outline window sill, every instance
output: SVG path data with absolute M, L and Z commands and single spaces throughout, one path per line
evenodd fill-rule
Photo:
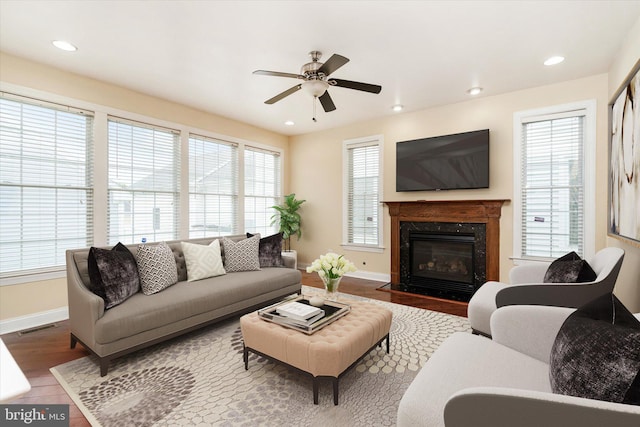
M 383 253 L 385 250 L 385 248 L 381 246 L 365 245 L 357 245 L 345 243 L 341 244 L 341 245 L 343 249 L 351 251 L 363 252 L 378 253 Z
M 66 277 L 66 272 L 64 268 L 59 269 L 61 270 L 55 270 L 43 272 L 17 273 L 10 275 L 0 277 L 0 286 L 4 286 L 50 280 L 62 278 Z

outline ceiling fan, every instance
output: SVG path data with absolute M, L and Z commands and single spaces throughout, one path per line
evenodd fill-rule
M 273 104 L 296 92 L 304 87 L 314 98 L 318 98 L 325 112 L 335 111 L 336 107 L 331 98 L 327 89 L 331 86 L 335 86 L 378 94 L 382 89 L 380 85 L 376 85 L 354 81 L 331 78 L 328 76 L 350 61 L 345 57 L 334 53 L 325 63 L 319 61 L 322 55 L 320 51 L 311 51 L 309 54 L 313 61 L 303 65 L 299 74 L 260 70 L 255 70 L 252 74 L 292 78 L 302 80 L 302 82 L 265 101 L 266 104 Z

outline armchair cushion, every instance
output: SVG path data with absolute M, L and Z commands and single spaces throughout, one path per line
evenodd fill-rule
M 606 294 L 579 308 L 570 315 L 561 327 L 553 345 L 550 358 L 550 382 L 553 392 L 579 397 L 629 404 L 640 405 L 640 323 L 613 294 Z
M 597 276 L 590 265 L 578 255 L 574 252 L 570 252 L 552 262 L 548 268 L 544 278 L 544 283 L 576 283 L 591 282 L 596 280 Z

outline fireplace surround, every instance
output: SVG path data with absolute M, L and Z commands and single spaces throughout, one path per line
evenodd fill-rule
M 482 284 L 490 280 L 499 280 L 499 223 L 502 205 L 508 200 L 485 200 L 429 201 L 422 200 L 406 202 L 383 202 L 388 206 L 391 219 L 391 277 L 390 290 L 425 294 L 450 299 L 467 301 Z

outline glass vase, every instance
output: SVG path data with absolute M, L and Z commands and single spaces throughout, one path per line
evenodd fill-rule
M 338 301 L 338 290 L 340 282 L 343 277 L 333 278 L 329 278 L 325 276 L 322 279 L 325 289 L 325 299 L 332 301 Z

